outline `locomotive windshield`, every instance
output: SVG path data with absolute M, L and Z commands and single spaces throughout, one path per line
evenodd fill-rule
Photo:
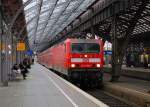
M 99 44 L 95 43 L 73 43 L 72 46 L 72 53 L 99 53 L 100 52 L 100 48 Z

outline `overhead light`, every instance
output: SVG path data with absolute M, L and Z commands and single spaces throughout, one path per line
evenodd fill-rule
M 8 48 L 11 49 L 11 45 L 8 45 Z
M 11 54 L 13 52 L 10 51 L 7 53 Z

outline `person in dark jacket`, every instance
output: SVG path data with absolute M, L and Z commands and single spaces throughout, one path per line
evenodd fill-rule
M 12 70 L 18 70 L 19 68 L 17 64 L 14 64 L 12 68 Z
M 147 69 L 148 67 L 148 53 L 147 55 L 145 51 L 143 54 L 144 58 L 144 68 Z
M 29 58 L 25 58 L 23 61 L 23 65 L 27 67 L 26 68 L 30 69 L 31 67 L 30 61 Z
M 21 71 L 21 73 L 23 77 L 23 79 L 26 79 L 27 74 L 26 76 L 27 70 L 27 68 L 22 64 L 24 63 L 20 63 L 19 66 L 19 67 Z
M 34 58 L 32 58 L 32 64 L 34 64 Z

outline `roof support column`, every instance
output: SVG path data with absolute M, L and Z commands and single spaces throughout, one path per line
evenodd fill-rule
M 0 1 L 0 83 L 2 80 L 2 71 L 3 73 L 2 68 L 2 50 L 1 52 L 2 48 L 2 35 L 3 31 L 2 18 L 2 7 L 1 0 Z
M 119 50 L 121 50 L 121 48 L 119 44 L 119 40 L 117 38 L 117 26 L 116 28 L 117 25 L 116 20 L 117 22 L 117 17 L 115 16 L 113 17 L 112 26 L 112 76 L 111 81 L 118 81 L 119 78 L 121 74 L 121 69 L 122 61 L 123 57 L 122 59 L 123 56 L 120 52 Z
M 8 86 L 7 68 L 6 55 L 7 55 L 6 50 L 6 37 L 4 35 L 4 28 L 5 30 L 4 26 L 3 15 L 2 4 L 1 0 L 0 1 L 0 76 L 1 82 L 3 86 Z
M 145 9 L 145 8 L 148 3 L 148 1 L 147 0 L 143 0 L 140 2 L 136 2 L 135 5 L 138 6 L 137 10 L 134 11 L 133 17 L 129 19 L 127 27 L 128 28 L 124 31 L 126 32 L 120 32 L 119 27 L 124 27 L 122 25 L 118 26 L 119 20 L 123 20 L 120 18 L 116 16 L 118 15 L 116 15 L 111 19 L 113 19 L 112 24 L 112 76 L 111 81 L 118 81 L 119 78 L 121 74 L 121 68 L 123 60 L 123 58 L 125 54 L 128 44 L 130 40 L 130 36 L 131 36 L 138 21 L 138 20 L 142 18 L 142 14 Z

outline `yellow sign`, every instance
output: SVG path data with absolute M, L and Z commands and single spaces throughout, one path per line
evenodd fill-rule
M 0 42 L 0 50 L 5 50 L 5 44 L 3 43 L 1 44 Z
M 17 51 L 24 51 L 25 49 L 25 43 L 21 42 L 20 42 L 18 43 L 17 44 Z

